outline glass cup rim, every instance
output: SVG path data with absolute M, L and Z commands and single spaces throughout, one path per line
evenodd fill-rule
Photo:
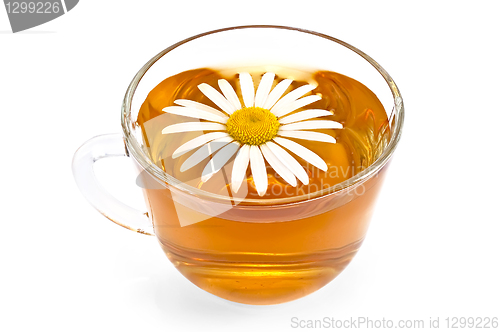
M 188 194 L 207 199 L 219 201 L 228 204 L 234 204 L 235 198 L 212 193 L 193 187 L 182 182 L 162 170 L 149 159 L 132 133 L 131 106 L 135 91 L 142 78 L 155 62 L 171 51 L 184 44 L 202 37 L 231 30 L 250 29 L 262 29 L 260 28 L 290 30 L 304 33 L 327 39 L 347 48 L 356 53 L 376 69 L 386 82 L 392 92 L 394 103 L 392 111 L 389 115 L 389 121 L 393 123 L 391 139 L 379 157 L 368 167 L 352 177 L 334 186 L 303 195 L 282 198 L 264 199 L 247 198 L 243 199 L 236 199 L 247 205 L 280 205 L 292 203 L 299 203 L 340 193 L 363 183 L 381 170 L 391 158 L 400 139 L 404 118 L 404 106 L 401 94 L 393 79 L 384 68 L 368 55 L 355 47 L 334 37 L 314 31 L 294 27 L 275 25 L 243 25 L 217 29 L 195 35 L 178 42 L 164 49 L 146 63 L 136 74 L 129 85 L 122 104 L 121 117 L 122 127 L 127 153 L 132 155 L 139 164 L 153 177 Z

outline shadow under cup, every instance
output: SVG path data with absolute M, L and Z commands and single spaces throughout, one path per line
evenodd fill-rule
M 186 39 L 164 50 L 152 59 L 137 73 L 127 91 L 122 108 L 123 135 L 100 136 L 85 143 L 75 154 L 73 168 L 77 183 L 89 202 L 111 220 L 125 227 L 143 233 L 156 235 L 164 252 L 182 274 L 197 286 L 224 299 L 247 304 L 277 304 L 300 298 L 317 290 L 335 278 L 351 260 L 363 241 L 388 164 L 400 136 L 403 119 L 403 104 L 398 88 L 385 70 L 367 55 L 348 44 L 326 35 L 294 28 L 271 26 L 245 26 L 212 31 Z M 241 199 L 209 193 L 183 183 L 164 171 L 152 161 L 142 129 L 137 123 L 138 111 L 150 91 L 164 79 L 183 71 L 200 68 L 256 66 L 268 64 L 335 71 L 360 81 L 376 94 L 389 114 L 390 139 L 372 164 L 349 179 L 335 186 L 304 195 L 273 199 Z M 138 183 L 143 189 L 148 212 L 144 214 L 121 203 L 99 188 L 91 169 L 92 163 L 101 158 L 126 154 L 133 160 L 139 174 Z

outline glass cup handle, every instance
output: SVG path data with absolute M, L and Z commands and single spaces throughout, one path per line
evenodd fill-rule
M 122 134 L 107 134 L 92 138 L 83 144 L 76 152 L 73 158 L 72 167 L 74 177 L 78 187 L 90 204 L 106 217 L 117 224 L 131 230 L 148 235 L 154 235 L 153 227 L 146 212 L 142 212 L 127 205 L 121 202 L 112 196 L 100 186 L 95 176 L 93 165 L 97 160 L 109 157 L 128 156 Z

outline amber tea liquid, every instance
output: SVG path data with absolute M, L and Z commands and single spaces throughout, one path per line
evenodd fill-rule
M 359 188 L 296 203 L 258 207 L 258 215 L 250 204 L 236 205 L 228 215 L 214 216 L 207 213 L 212 203 L 208 201 L 195 209 L 175 203 L 172 197 L 174 189 L 145 189 L 146 202 L 161 246 L 179 271 L 200 288 L 228 300 L 251 304 L 275 304 L 297 299 L 319 289 L 338 275 L 354 256 L 364 238 L 384 172 L 370 179 Z M 324 172 L 307 163 L 299 157 L 292 154 L 308 173 L 311 181 L 307 186 L 300 183 L 294 189 L 268 167 L 269 189 L 263 197 L 257 195 L 249 167 L 246 178 L 247 190 L 241 198 L 260 199 L 293 198 L 335 186 L 358 173 L 375 161 L 389 141 L 390 133 L 386 111 L 374 93 L 358 81 L 337 73 L 324 71 L 309 72 L 280 68 L 272 68 L 276 75 L 274 85 L 286 77 L 295 80 L 286 92 L 308 83 L 318 86 L 312 92 L 321 96 L 321 100 L 296 111 L 307 109 L 322 109 L 331 111 L 333 115 L 322 118 L 341 122 L 344 128 L 316 130 L 336 137 L 337 144 L 291 139 L 315 152 L 328 164 L 328 171 Z M 204 183 L 199 179 L 208 160 L 185 172 L 180 172 L 180 165 L 191 153 L 174 160 L 171 156 L 177 146 L 203 133 L 197 132 L 163 135 L 160 130 L 169 125 L 194 119 L 165 113 L 162 108 L 173 105 L 176 99 L 192 100 L 218 108 L 196 88 L 202 82 L 218 88 L 217 81 L 223 77 L 239 92 L 238 69 L 215 70 L 204 68 L 181 73 L 166 79 L 151 91 L 140 109 L 137 122 L 141 128 L 151 159 L 168 174 L 185 183 L 210 193 L 231 197 L 230 179 L 233 163 L 229 162 L 211 179 Z M 250 72 L 256 86 L 266 70 L 254 67 Z M 197 220 L 201 221 L 182 227 L 180 218 Z

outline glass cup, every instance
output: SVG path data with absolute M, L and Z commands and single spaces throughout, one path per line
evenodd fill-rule
M 143 234 L 155 235 L 167 256 L 179 271 L 195 285 L 213 294 L 232 301 L 249 304 L 275 304 L 290 301 L 314 292 L 335 278 L 351 260 L 363 242 L 388 163 L 400 138 L 404 114 L 403 102 L 398 88 L 387 72 L 369 56 L 349 44 L 323 34 L 295 28 L 279 26 L 241 26 L 206 32 L 179 42 L 165 49 L 146 63 L 133 79 L 126 92 L 122 107 L 122 133 L 95 137 L 83 144 L 75 154 L 73 161 L 73 171 L 76 182 L 86 199 L 107 218 L 124 227 Z M 151 157 L 152 152 L 147 140 L 147 135 L 137 123 L 139 110 L 149 92 L 165 78 L 190 69 L 227 67 L 266 66 L 271 64 L 299 68 L 311 68 L 337 72 L 358 80 L 375 93 L 388 113 L 387 138 L 379 148 L 371 152 L 372 163 L 350 178 L 337 185 L 305 194 L 273 199 L 238 199 L 229 195 L 209 193 L 179 180 L 162 169 Z M 136 167 L 138 176 L 137 184 L 142 187 L 148 212 L 136 210 L 120 202 L 101 188 L 93 173 L 93 163 L 99 159 L 114 156 L 129 156 Z

